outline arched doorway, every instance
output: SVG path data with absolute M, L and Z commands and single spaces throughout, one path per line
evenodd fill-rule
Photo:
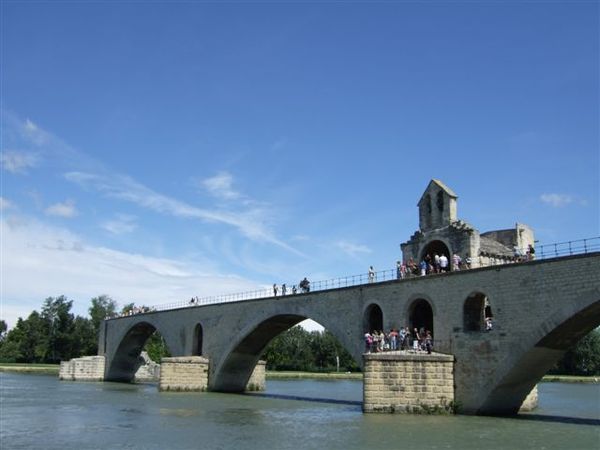
M 448 261 L 451 261 L 451 257 L 450 252 L 448 248 L 445 243 L 439 240 L 435 240 L 428 243 L 423 249 L 419 257 L 419 262 L 429 254 L 432 259 L 436 253 L 440 257 L 443 253 L 448 259 Z
M 195 328 L 194 330 L 193 345 L 192 354 L 197 356 L 201 356 L 202 354 L 203 340 L 203 329 L 200 323 L 198 323 Z
M 463 330 L 466 332 L 477 332 L 482 331 L 484 322 L 485 295 L 478 293 L 470 295 L 464 302 L 463 311 Z
M 491 321 L 493 317 L 492 308 L 486 295 L 482 293 L 472 293 L 465 301 L 463 308 L 463 331 L 468 332 L 477 332 L 491 329 Z
M 411 332 L 415 327 L 419 330 L 423 329 L 431 331 L 432 337 L 434 333 L 433 324 L 433 311 L 428 301 L 424 299 L 417 299 L 412 304 L 409 311 L 410 328 Z
M 363 321 L 363 326 L 364 332 L 383 331 L 383 314 L 381 308 L 376 304 L 371 304 L 365 311 Z

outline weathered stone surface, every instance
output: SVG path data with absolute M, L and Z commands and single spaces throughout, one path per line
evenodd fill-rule
M 538 387 L 537 384 L 527 396 L 523 402 L 520 408 L 519 412 L 527 412 L 535 410 L 538 406 Z
M 266 375 L 266 361 L 260 360 L 255 367 L 247 383 L 246 387 L 246 391 L 265 391 Z
M 138 369 L 135 374 L 134 380 L 137 382 L 158 382 L 160 378 L 160 364 L 155 362 L 148 356 L 147 352 L 141 352 L 140 356 L 142 363 Z
M 75 358 L 68 361 L 62 361 L 60 365 L 59 374 L 59 379 L 69 381 L 104 381 L 105 363 L 105 356 L 87 356 L 79 358 Z
M 438 354 L 410 354 L 403 352 L 389 352 L 385 353 L 364 354 L 364 383 L 363 412 L 407 413 L 428 414 L 434 413 L 440 414 L 454 413 L 454 372 L 453 368 L 454 360 L 453 356 Z M 438 381 L 431 378 L 432 373 L 438 374 Z
M 194 329 L 200 322 L 204 330 L 203 354 L 210 359 L 210 390 L 243 392 L 263 349 L 272 338 L 305 318 L 312 318 L 332 332 L 361 365 L 364 350 L 365 314 L 370 305 L 378 305 L 382 310 L 384 330 L 411 325 L 411 307 L 421 298 L 431 305 L 434 343 L 436 352 L 455 355 L 455 399 L 461 406 L 461 412 L 469 414 L 515 414 L 526 396 L 566 350 L 600 323 L 600 252 L 570 257 L 470 270 L 453 273 L 366 285 L 299 295 L 194 307 L 144 314 L 106 321 L 106 380 L 131 380 L 137 369 L 134 361 L 123 363 L 129 354 L 141 351 L 144 333 L 160 332 L 172 354 L 189 355 L 193 352 Z M 494 329 L 489 332 L 470 332 L 463 329 L 464 302 L 474 292 L 480 292 L 488 298 L 494 313 Z M 223 339 L 225 329 L 229 338 Z
M 188 356 L 186 357 L 168 357 L 161 359 L 161 364 L 159 390 L 164 391 L 207 391 L 208 383 L 209 359 L 198 356 Z

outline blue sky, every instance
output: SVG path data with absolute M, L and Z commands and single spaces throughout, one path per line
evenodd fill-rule
M 483 231 L 513 227 L 516 221 L 532 226 L 541 244 L 599 236 L 599 5 L 596 1 L 422 2 L 6 2 L 2 1 L 1 146 L 2 318 L 12 325 L 51 296 L 65 295 L 74 301 L 74 312 L 86 315 L 91 297 L 106 293 L 119 302 L 151 305 L 270 286 L 273 282 L 293 284 L 305 276 L 314 280 L 391 268 L 400 256 L 399 246 L 418 228 L 417 202 L 432 177 L 442 180 L 458 194 L 458 216 Z

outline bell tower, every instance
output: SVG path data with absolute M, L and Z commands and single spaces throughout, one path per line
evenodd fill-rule
M 419 227 L 422 232 L 428 231 L 445 227 L 457 220 L 457 209 L 456 202 L 458 197 L 454 192 L 438 180 L 432 178 L 418 203 L 419 211 Z

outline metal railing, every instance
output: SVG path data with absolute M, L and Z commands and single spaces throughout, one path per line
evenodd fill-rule
M 523 257 L 496 259 L 485 257 L 471 258 L 471 264 L 473 268 L 520 263 L 526 263 L 533 260 L 545 259 L 597 252 L 600 252 L 600 237 L 596 237 L 550 244 L 536 245 L 535 250 L 535 258 L 527 257 L 526 249 L 520 249 Z M 364 273 L 348 276 L 310 282 L 310 290 L 306 292 L 298 288 L 299 283 L 295 285 L 297 290 L 294 294 L 292 289 L 293 285 L 286 285 L 287 289 L 286 294 L 282 294 L 282 285 L 278 285 L 278 297 L 284 297 L 304 295 L 310 292 L 372 284 L 394 280 L 402 281 L 397 269 L 387 269 L 371 273 Z M 145 309 L 144 312 L 162 311 L 197 306 L 232 302 L 275 297 L 272 287 L 258 290 L 198 298 L 194 296 L 191 300 L 174 302 L 155 306 Z M 417 278 L 417 275 L 409 274 L 404 279 Z

